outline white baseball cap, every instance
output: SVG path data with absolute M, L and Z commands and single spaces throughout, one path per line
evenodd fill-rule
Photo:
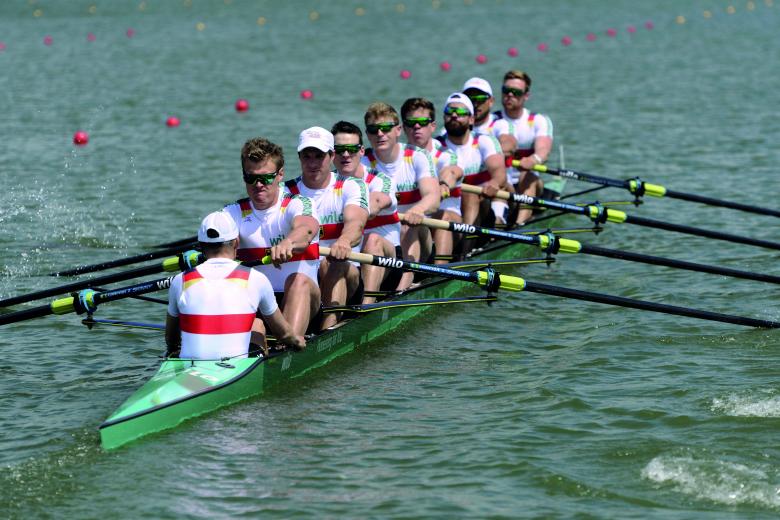
M 472 77 L 464 83 L 462 90 L 464 92 L 469 89 L 475 89 L 485 93 L 492 97 L 493 95 L 492 89 L 489 83 L 485 80 L 481 78 L 477 77 Z
M 460 92 L 457 92 L 450 95 L 447 99 L 445 103 L 445 108 L 451 103 L 455 102 L 460 103 L 465 105 L 469 112 L 473 117 L 474 111 L 473 105 L 470 99 L 464 94 Z
M 216 211 L 208 215 L 204 218 L 198 231 L 198 241 L 205 243 L 223 243 L 237 238 L 239 234 L 238 229 L 233 218 L 223 211 Z
M 299 152 L 308 147 L 313 147 L 323 152 L 334 151 L 334 138 L 333 134 L 324 128 L 315 126 L 302 131 L 299 135 L 297 151 Z

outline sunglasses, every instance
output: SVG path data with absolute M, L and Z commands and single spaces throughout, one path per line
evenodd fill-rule
M 345 151 L 351 155 L 359 152 L 362 146 L 359 144 L 338 144 L 334 146 L 334 150 L 337 155 L 342 155 Z
M 504 95 L 511 94 L 515 96 L 516 97 L 520 97 L 524 96 L 527 92 L 527 89 L 525 90 L 513 88 L 505 86 L 502 86 L 502 92 Z
M 397 123 L 386 122 L 388 123 L 370 124 L 366 125 L 366 134 L 376 135 L 381 130 L 385 135 L 389 132 L 395 127 L 397 126 Z
M 468 109 L 460 107 L 454 107 L 448 105 L 444 110 L 445 116 L 455 115 L 458 117 L 466 117 L 470 116 L 470 112 Z
M 475 104 L 480 104 L 485 102 L 489 100 L 491 96 L 487 94 L 472 94 L 466 96 Z
M 433 118 L 423 117 L 416 118 L 408 118 L 403 120 L 404 127 L 412 128 L 416 125 L 419 125 L 421 127 L 425 127 L 433 122 Z
M 250 174 L 243 171 L 243 179 L 246 184 L 251 185 L 255 185 L 259 181 L 263 185 L 271 185 L 274 181 L 279 172 L 277 171 L 275 172 L 259 174 Z

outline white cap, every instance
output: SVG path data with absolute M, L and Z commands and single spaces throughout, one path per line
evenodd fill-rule
M 445 108 L 451 103 L 455 102 L 460 103 L 465 105 L 469 112 L 473 117 L 474 111 L 473 105 L 470 99 L 464 94 L 460 92 L 457 92 L 450 95 L 447 99 L 445 103 Z
M 210 214 L 204 218 L 198 231 L 198 241 L 205 243 L 222 243 L 238 238 L 239 231 L 233 218 L 223 211 L 218 211 Z
M 308 147 L 313 147 L 323 152 L 334 151 L 334 138 L 333 134 L 324 128 L 315 126 L 302 131 L 299 136 L 297 151 L 299 152 Z
M 469 89 L 475 89 L 485 93 L 492 97 L 493 95 L 492 89 L 488 81 L 478 77 L 472 77 L 464 83 L 462 90 L 464 92 Z

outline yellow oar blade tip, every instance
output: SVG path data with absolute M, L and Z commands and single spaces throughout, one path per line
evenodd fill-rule
M 515 292 L 519 292 L 524 290 L 526 284 L 524 279 L 519 277 L 512 276 L 506 275 L 500 275 L 500 287 L 502 290 L 506 290 Z

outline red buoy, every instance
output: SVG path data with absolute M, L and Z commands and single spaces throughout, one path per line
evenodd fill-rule
M 89 137 L 87 133 L 83 131 L 76 131 L 73 136 L 73 143 L 78 146 L 84 146 L 89 142 Z
M 249 102 L 245 99 L 238 99 L 235 104 L 235 108 L 237 112 L 244 112 L 248 111 L 249 107 Z
M 180 125 L 180 121 L 178 117 L 174 116 L 169 116 L 166 121 L 166 125 L 169 127 L 177 127 Z

